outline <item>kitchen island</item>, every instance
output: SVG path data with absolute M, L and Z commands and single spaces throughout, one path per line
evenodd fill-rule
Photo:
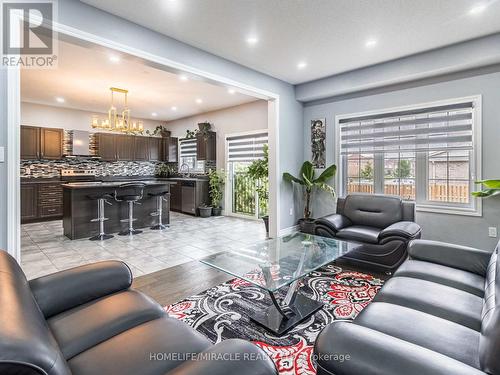
M 122 184 L 130 182 L 141 182 L 136 180 L 122 180 L 120 181 L 98 182 L 79 182 L 62 184 L 63 192 L 63 219 L 64 235 L 72 240 L 91 237 L 98 234 L 99 222 L 90 222 L 97 217 L 98 207 L 97 201 L 88 197 L 100 194 L 113 194 Z M 177 183 L 175 181 L 161 180 L 147 180 L 142 181 L 145 185 L 143 199 L 134 208 L 134 227 L 138 229 L 149 227 L 157 223 L 157 217 L 151 215 L 156 209 L 156 198 L 149 196 L 149 193 L 170 192 L 170 185 Z M 118 202 L 111 198 L 107 200 L 111 205 L 105 204 L 105 217 L 109 219 L 105 223 L 106 233 L 113 234 L 127 228 L 128 223 L 119 221 L 128 217 L 128 202 Z M 170 201 L 168 197 L 163 203 L 163 224 L 168 225 L 170 221 Z

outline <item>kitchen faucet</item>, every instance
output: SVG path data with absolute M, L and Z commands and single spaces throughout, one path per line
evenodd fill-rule
M 185 163 L 183 163 L 179 169 L 179 172 L 183 175 L 185 176 L 183 177 L 189 177 L 189 165 Z M 184 170 L 186 170 L 187 168 L 187 172 L 184 172 Z

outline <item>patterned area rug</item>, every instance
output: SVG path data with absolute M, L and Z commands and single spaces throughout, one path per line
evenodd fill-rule
M 334 265 L 328 265 L 304 277 L 299 293 L 325 303 L 324 307 L 315 314 L 282 336 L 275 336 L 250 320 L 248 316 L 256 309 L 263 309 L 272 304 L 267 292 L 240 279 L 235 279 L 212 288 L 198 295 L 193 296 L 165 308 L 169 315 L 183 321 L 203 334 L 215 343 L 231 338 L 240 338 L 251 341 L 265 350 L 274 361 L 281 375 L 312 375 L 316 373 L 311 357 L 315 339 L 324 326 L 338 319 L 348 320 L 354 319 L 359 312 L 370 303 L 382 285 L 384 281 L 368 274 L 346 270 Z

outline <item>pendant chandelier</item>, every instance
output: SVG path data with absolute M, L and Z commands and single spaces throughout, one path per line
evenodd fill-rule
M 110 88 L 111 96 L 111 105 L 109 109 L 107 118 L 102 118 L 98 115 L 92 116 L 91 128 L 96 129 L 100 129 L 104 130 L 135 134 L 138 133 L 142 133 L 144 129 L 142 121 L 132 121 L 130 117 L 130 110 L 128 107 L 128 90 L 112 87 Z M 114 93 L 123 94 L 124 96 L 124 106 L 121 112 L 118 111 L 114 104 Z

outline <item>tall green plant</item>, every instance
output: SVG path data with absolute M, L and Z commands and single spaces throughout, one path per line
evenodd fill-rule
M 500 179 L 488 179 L 490 180 L 486 180 L 476 181 L 476 184 L 481 184 L 486 188 L 480 191 L 472 192 L 473 197 L 489 197 L 493 196 L 500 195 Z
M 320 189 L 331 193 L 334 198 L 335 194 L 335 189 L 326 183 L 335 176 L 337 167 L 334 164 L 325 169 L 317 178 L 313 165 L 310 161 L 305 161 L 300 170 L 300 177 L 295 177 L 287 172 L 283 174 L 284 180 L 291 183 L 293 182 L 303 186 L 304 188 L 305 203 L 304 210 L 304 218 L 309 219 L 311 215 L 310 206 L 311 195 L 314 189 Z
M 209 178 L 209 193 L 212 207 L 217 208 L 221 207 L 221 203 L 223 196 L 223 187 L 225 183 L 225 174 L 223 170 L 219 172 L 211 169 L 208 174 Z

